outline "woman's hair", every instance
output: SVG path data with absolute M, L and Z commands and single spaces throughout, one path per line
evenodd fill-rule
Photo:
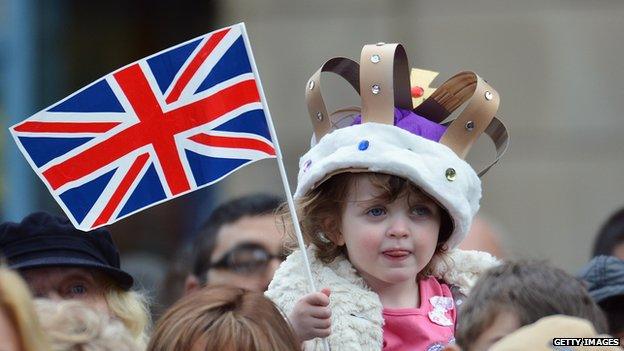
M 618 245 L 624 243 L 624 208 L 621 208 L 611 215 L 607 221 L 602 226 L 595 239 L 593 247 L 592 257 L 603 255 L 612 256 L 614 248 Z
M 544 317 L 558 314 L 581 318 L 589 320 L 599 333 L 607 333 L 607 326 L 605 317 L 600 309 L 591 298 L 582 282 L 562 270 L 543 261 L 525 260 L 507 262 L 486 271 L 477 281 L 469 296 L 461 306 L 459 313 L 460 317 L 456 332 L 457 344 L 464 350 L 469 349 L 481 334 L 492 325 L 499 313 L 504 312 L 509 312 L 516 316 L 521 326 L 531 324 Z
M 47 335 L 53 351 L 136 351 L 143 350 L 121 321 L 112 318 L 108 314 L 94 309 L 85 302 L 78 300 L 67 300 L 55 301 L 47 299 L 36 299 L 36 306 L 43 328 Z
M 111 279 L 102 277 L 105 281 L 106 287 L 105 299 L 112 316 L 118 319 L 122 322 L 139 345 L 144 348 L 149 338 L 149 330 L 151 326 L 151 320 L 149 308 L 149 304 L 145 295 L 139 292 L 130 290 L 126 291 L 119 287 Z
M 240 288 L 221 286 L 209 286 L 180 300 L 169 309 L 158 322 L 147 350 L 152 351 L 167 351 L 190 350 L 204 343 L 204 350 L 234 351 L 238 350 L 255 351 L 289 351 L 300 350 L 300 345 L 286 319 L 272 302 L 259 292 L 249 292 Z
M 0 313 L 6 313 L 17 333 L 21 349 L 25 351 L 44 351 L 49 349 L 33 306 L 32 296 L 26 284 L 17 273 L 10 270 L 0 264 Z
M 435 201 L 418 187 L 406 179 L 397 176 L 370 172 L 372 173 L 341 173 L 331 177 L 309 192 L 298 200 L 298 211 L 301 229 L 306 244 L 314 244 L 318 249 L 316 254 L 318 259 L 325 263 L 329 263 L 341 254 L 346 254 L 346 247 L 335 244 L 339 237 L 342 223 L 342 218 L 350 191 L 357 185 L 357 178 L 361 176 L 368 177 L 374 186 L 383 191 L 377 199 L 386 203 L 390 203 L 406 195 L 408 200 L 421 198 L 425 196 Z M 453 226 L 452 221 L 446 210 L 439 205 L 441 216 L 440 229 L 436 251 L 436 255 L 445 252 L 444 244 L 450 236 Z M 287 207 L 283 206 L 280 213 L 287 234 L 286 247 L 291 251 L 297 249 L 297 242 L 292 225 L 292 218 Z M 427 267 L 423 271 L 428 271 Z

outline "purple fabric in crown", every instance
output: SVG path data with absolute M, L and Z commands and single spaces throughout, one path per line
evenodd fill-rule
M 412 111 L 396 108 L 394 110 L 394 125 L 400 128 L 427 139 L 438 142 L 446 130 L 445 126 L 438 124 L 418 115 Z M 358 115 L 354 120 L 352 124 L 353 125 L 361 124 L 361 115 Z

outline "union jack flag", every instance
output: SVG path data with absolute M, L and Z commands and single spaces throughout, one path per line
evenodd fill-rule
M 128 65 L 106 76 L 10 128 L 18 147 L 76 227 L 86 231 L 111 223 L 144 209 L 216 182 L 245 165 L 264 158 L 275 157 L 275 149 L 272 140 L 262 92 L 244 25 L 239 24 L 201 36 Z

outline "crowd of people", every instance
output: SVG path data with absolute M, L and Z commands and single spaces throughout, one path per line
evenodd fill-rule
M 357 339 L 375 340 L 373 333 L 380 332 L 384 344 L 406 338 L 377 330 L 373 314 L 345 314 L 353 304 L 372 310 L 369 299 L 377 297 L 379 304 L 387 303 L 361 280 L 346 286 L 338 280 L 322 282 L 323 291 L 307 294 L 304 279 L 288 278 L 296 274 L 284 263 L 274 278 L 275 271 L 285 258 L 281 232 L 288 229 L 279 225 L 280 198 L 259 194 L 228 201 L 217 208 L 198 234 L 184 274 L 177 281 L 179 295 L 152 328 L 147 300 L 140 292 L 132 290 L 133 278 L 120 269 L 119 254 L 108 231 L 100 229 L 87 233 L 76 230 L 66 218 L 41 212 L 29 215 L 20 223 L 3 223 L 0 228 L 0 247 L 4 263 L 0 271 L 0 345 L 2 350 L 119 350 L 301 350 L 307 343 L 327 337 L 334 350 L 358 349 L 346 344 L 353 330 Z M 528 260 L 506 260 L 484 270 L 468 292 L 455 285 L 448 291 L 439 283 L 429 286 L 434 269 L 419 281 L 419 306 L 413 312 L 400 306 L 383 307 L 384 322 L 402 324 L 401 318 L 427 319 L 439 329 L 429 327 L 411 337 L 423 340 L 423 332 L 440 335 L 446 342 L 435 344 L 439 348 L 412 348 L 416 350 L 528 350 L 527 340 L 552 338 L 615 336 L 624 339 L 624 257 L 618 256 L 624 246 L 624 210 L 620 210 L 605 225 L 596 239 L 594 257 L 576 277 L 544 261 Z M 342 263 L 332 256 L 322 270 L 339 269 Z M 286 260 L 302 272 L 295 253 Z M 311 250 L 311 262 L 324 262 Z M 292 294 L 275 294 L 281 289 L 296 292 Z M 617 346 L 602 346 L 596 350 L 617 349 Z M 350 301 L 334 297 L 341 294 Z M 352 271 L 351 280 L 359 279 Z
M 257 351 L 330 350 L 339 351 L 619 350 L 624 337 L 624 209 L 612 215 L 596 238 L 593 258 L 576 277 L 544 261 L 512 260 L 481 219 L 473 226 L 482 193 L 480 175 L 463 159 L 480 133 L 507 135 L 500 122 L 492 122 L 499 102 L 495 90 L 473 73 L 462 72 L 440 87 L 416 109 L 399 85 L 410 82 L 396 70 L 406 66 L 399 46 L 381 43 L 364 47 L 360 81 L 374 83 L 368 91 L 361 90 L 362 108 L 348 125 L 332 130 L 320 92 L 319 72 L 332 70 L 355 86 L 356 63 L 340 57 L 323 66 L 306 86 L 310 115 L 315 130 L 310 150 L 302 156 L 294 199 L 302 237 L 298 237 L 292 214 L 280 198 L 259 193 L 225 202 L 214 210 L 191 243 L 179 249 L 161 294 L 164 306 L 152 306 L 145 294 L 133 288 L 134 278 L 121 268 L 119 252 L 106 228 L 85 232 L 76 229 L 67 218 L 43 212 L 32 213 L 20 221 L 0 224 L 0 351 L 160 351 L 241 350 Z M 439 123 L 470 99 L 468 106 L 451 125 Z M 154 324 L 151 317 L 154 307 L 160 310 Z M 394 98 L 384 88 L 395 85 Z M 397 65 L 384 65 L 397 59 Z

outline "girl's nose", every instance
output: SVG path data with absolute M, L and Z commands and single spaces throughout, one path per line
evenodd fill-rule
M 410 235 L 409 224 L 408 220 L 402 216 L 396 216 L 395 218 L 391 218 L 390 226 L 387 231 L 387 236 L 393 238 L 406 238 Z

